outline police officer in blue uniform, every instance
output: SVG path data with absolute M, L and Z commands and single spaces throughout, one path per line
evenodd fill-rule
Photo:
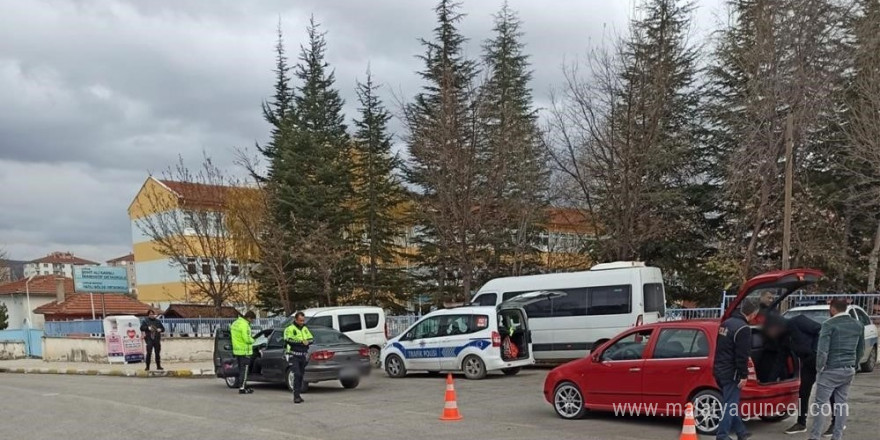
M 721 324 L 717 338 L 716 348 L 713 371 L 715 379 L 722 391 L 722 416 L 716 435 L 717 440 L 729 440 L 729 434 L 731 430 L 735 431 L 739 440 L 745 440 L 753 437 L 747 431 L 740 414 L 739 407 L 741 390 L 746 384 L 748 377 L 748 361 L 751 349 L 751 330 L 748 324 L 758 315 L 759 307 L 758 302 L 751 298 L 746 298 L 740 308 Z

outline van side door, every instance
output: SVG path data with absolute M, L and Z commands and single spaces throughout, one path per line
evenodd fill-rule
M 339 326 L 338 330 L 343 333 L 357 343 L 366 344 L 364 329 L 363 317 L 362 313 L 349 313 L 347 314 L 341 314 L 337 315 L 337 321 Z

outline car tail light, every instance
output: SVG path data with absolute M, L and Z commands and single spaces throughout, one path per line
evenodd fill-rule
M 370 349 L 367 347 L 363 347 L 359 349 L 359 353 L 360 357 L 362 357 L 366 358 L 370 357 Z
M 331 351 L 325 350 L 320 350 L 322 351 L 317 351 L 311 354 L 310 357 L 311 360 L 321 361 L 328 360 L 332 359 L 335 355 L 335 353 Z
M 390 333 L 390 327 L 389 323 L 386 322 L 384 330 L 385 332 L 385 336 L 386 340 L 391 338 Z
M 501 345 L 501 338 L 500 334 L 496 331 L 491 332 L 492 346 L 495 347 L 500 347 Z
M 637 327 L 642 325 L 643 323 L 643 316 L 641 313 L 637 318 L 634 326 Z
M 748 369 L 748 375 L 747 380 L 750 382 L 757 382 L 757 379 L 755 367 L 753 362 L 751 358 L 749 358 L 748 361 L 747 365 Z

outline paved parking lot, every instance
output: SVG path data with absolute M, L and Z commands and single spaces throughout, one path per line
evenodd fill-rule
M 336 384 L 316 384 L 305 397 L 306 404 L 293 406 L 290 393 L 277 386 L 257 385 L 255 395 L 240 396 L 215 379 L 133 378 L 0 374 L 0 430 L 4 437 L 24 440 L 78 438 L 204 439 L 211 438 L 332 440 L 337 439 L 594 439 L 613 440 L 636 439 L 675 439 L 680 431 L 680 419 L 617 418 L 610 415 L 594 415 L 579 421 L 560 420 L 540 395 L 546 370 L 530 369 L 515 377 L 494 376 L 482 381 L 468 381 L 458 376 L 455 382 L 459 406 L 465 420 L 459 422 L 440 422 L 445 386 L 444 377 L 415 376 L 402 379 L 388 379 L 381 372 L 367 379 L 356 390 L 344 390 Z M 858 375 L 853 389 L 851 416 L 846 436 L 852 439 L 877 438 L 880 421 L 880 373 Z M 780 434 L 791 420 L 775 424 L 751 421 L 748 427 L 762 439 L 805 438 Z

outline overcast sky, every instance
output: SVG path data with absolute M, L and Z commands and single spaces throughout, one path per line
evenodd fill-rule
M 327 33 L 327 60 L 336 72 L 337 84 L 346 102 L 347 117 L 355 115 L 354 81 L 363 79 L 368 63 L 388 105 L 393 105 L 393 94 L 412 97 L 422 84 L 413 72 L 422 68 L 415 56 L 423 51 L 416 39 L 429 36 L 435 24 L 432 9 L 436 0 L 206 0 L 202 1 L 154 0 L 32 0 L 0 2 L 0 247 L 13 259 L 31 260 L 55 250 L 72 251 L 85 258 L 102 261 L 129 253 L 131 246 L 131 227 L 125 210 L 149 173 L 160 173 L 182 156 L 191 166 L 197 166 L 203 150 L 230 169 L 236 148 L 249 146 L 267 139 L 268 127 L 261 117 L 260 104 L 272 92 L 275 31 L 280 16 L 290 56 L 298 53 L 308 18 L 313 13 Z M 562 62 L 577 58 L 615 33 L 623 32 L 633 11 L 632 0 L 510 0 L 511 7 L 519 12 L 534 70 L 533 88 L 537 106 L 546 108 L 550 89 L 560 84 Z M 501 6 L 501 0 L 464 0 L 462 31 L 469 39 L 468 55 L 478 57 L 481 42 L 491 35 L 492 15 Z M 704 35 L 723 13 L 720 0 L 697 0 L 696 35 Z

